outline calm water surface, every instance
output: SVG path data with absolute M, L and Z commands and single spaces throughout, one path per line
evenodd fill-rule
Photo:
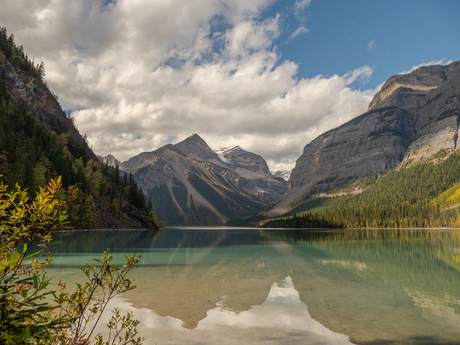
M 84 279 L 79 268 L 109 247 L 116 261 L 122 263 L 124 255 L 134 253 L 142 255 L 140 263 L 131 273 L 137 288 L 112 303 L 125 310 L 134 310 L 141 323 L 140 331 L 147 337 L 145 344 L 381 344 L 440 344 L 447 345 L 460 344 L 460 230 L 265 230 L 221 228 L 169 228 L 163 231 L 90 231 L 55 234 L 54 238 L 61 243 L 51 247 L 55 267 L 48 272 L 70 283 Z

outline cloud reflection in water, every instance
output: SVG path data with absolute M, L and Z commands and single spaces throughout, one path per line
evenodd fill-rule
M 287 277 L 283 280 L 272 284 L 268 297 L 262 305 L 254 306 L 248 310 L 238 313 L 223 308 L 225 297 L 212 309 L 207 312 L 206 318 L 200 321 L 195 329 L 191 330 L 184 328 L 182 320 L 167 316 L 163 317 L 148 309 L 137 309 L 129 302 L 121 298 L 112 302 L 123 311 L 134 310 L 136 318 L 141 321 L 139 328 L 141 334 L 147 338 L 145 344 L 264 344 L 329 344 L 337 345 L 352 344 L 346 335 L 333 332 L 311 318 L 306 305 L 301 301 L 290 277 Z M 104 319 L 108 321 L 109 315 Z M 101 332 L 106 327 L 101 327 Z

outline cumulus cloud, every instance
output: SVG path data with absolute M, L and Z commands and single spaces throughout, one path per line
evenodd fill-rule
M 424 66 L 439 65 L 446 65 L 451 63 L 454 61 L 450 60 L 446 61 L 447 60 L 445 57 L 441 59 L 436 61 L 436 60 L 431 61 L 426 63 L 422 62 L 423 63 L 414 66 L 410 69 L 402 72 L 398 74 L 406 74 L 410 73 L 419 68 Z
M 73 115 L 81 133 L 86 134 L 95 152 L 101 155 L 111 154 L 123 161 L 144 151 L 152 151 L 167 143 L 175 143 L 196 132 L 213 148 L 237 145 L 263 156 L 274 170 L 291 169 L 307 143 L 323 132 L 341 124 L 366 110 L 374 91 L 355 91 L 350 85 L 357 80 L 367 80 L 373 71 L 367 66 L 344 75 L 320 76 L 309 79 L 297 79 L 297 64 L 283 59 L 274 42 L 281 33 L 280 16 L 264 17 L 260 14 L 272 4 L 272 0 L 195 0 L 171 0 L 166 2 L 143 0 L 94 1 L 56 0 L 26 0 L 3 4 L 0 20 L 25 48 L 29 55 L 45 62 L 48 83 L 66 109 L 74 109 Z M 311 1 L 296 1 L 297 8 L 306 8 Z M 307 32 L 305 27 L 300 27 L 295 34 Z

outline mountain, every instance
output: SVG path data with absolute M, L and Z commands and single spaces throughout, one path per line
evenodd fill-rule
M 126 173 L 131 173 L 138 184 L 147 194 L 151 199 L 154 210 L 163 221 L 168 224 L 208 225 L 221 224 L 232 218 L 240 218 L 256 214 L 278 199 L 284 188 L 285 182 L 274 177 L 270 172 L 266 162 L 261 156 L 244 150 L 239 146 L 213 151 L 199 135 L 195 134 L 174 145 L 169 144 L 153 152 L 145 152 L 122 163 L 119 168 Z
M 114 168 L 120 165 L 121 165 L 122 162 L 116 159 L 113 155 L 109 154 L 105 157 L 99 156 L 98 157 L 101 161 L 103 164 L 107 164 L 109 167 L 113 167 Z
M 67 211 L 70 228 L 155 228 L 160 222 L 146 205 L 144 195 L 138 188 L 134 180 L 120 177 L 118 171 L 102 165 L 89 147 L 85 139 L 81 136 L 73 122 L 73 118 L 62 110 L 57 96 L 50 91 L 44 79 L 45 72 L 43 63 L 36 66 L 26 55 L 23 48 L 15 45 L 13 35 L 8 36 L 5 28 L 0 28 L 0 170 L 1 180 L 12 189 L 16 183 L 28 190 L 30 197 L 41 187 L 46 185 L 50 180 L 62 175 L 62 187 L 57 194 L 63 210 Z
M 455 62 L 448 65 L 422 67 L 408 74 L 392 76 L 375 96 L 370 104 L 367 112 L 336 128 L 321 135 L 305 146 L 303 153 L 297 161 L 288 181 L 284 192 L 279 201 L 264 214 L 270 216 L 276 216 L 289 211 L 300 200 L 333 190 L 365 177 L 382 175 L 399 165 L 408 166 L 428 160 L 439 151 L 448 155 L 458 148 L 458 133 L 460 118 L 460 62 Z

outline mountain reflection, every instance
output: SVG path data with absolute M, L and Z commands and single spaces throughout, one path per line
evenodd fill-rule
M 224 318 L 236 328 L 242 315 L 252 315 L 258 308 L 269 304 L 277 287 L 287 289 L 288 283 L 292 284 L 292 295 L 283 302 L 286 308 L 292 307 L 293 316 L 301 303 L 315 321 L 336 333 L 348 335 L 353 344 L 419 344 L 421 339 L 429 339 L 431 344 L 454 344 L 460 336 L 460 248 L 460 230 L 326 230 L 316 231 L 294 230 L 249 230 L 221 229 L 168 229 L 161 232 L 143 231 L 66 233 L 54 237 L 62 243 L 53 248 L 53 253 L 57 253 L 54 270 L 57 275 L 80 279 L 71 273 L 109 246 L 116 262 L 126 254 L 133 253 L 142 254 L 140 265 L 131 272 L 137 289 L 124 295 L 135 309 L 153 311 L 162 320 L 180 320 L 181 328 L 198 330 L 208 324 L 216 326 L 220 318 Z M 273 282 L 284 282 L 276 287 Z M 292 330 L 295 322 L 290 320 Z
M 192 343 L 205 344 L 225 344 L 246 343 L 249 339 L 251 344 L 290 344 L 294 343 L 311 344 L 326 344 L 347 345 L 352 344 L 345 335 L 333 332 L 311 318 L 306 305 L 301 301 L 290 276 L 279 281 L 272 283 L 268 295 L 260 305 L 255 305 L 248 310 L 238 313 L 229 310 L 224 307 L 225 299 L 217 303 L 215 307 L 207 311 L 205 318 L 200 321 L 193 330 L 186 329 L 180 320 L 170 316 L 160 316 L 157 312 L 146 309 L 135 309 L 136 316 L 143 320 L 139 329 L 147 338 L 146 344 L 160 343 L 165 344 L 188 344 Z M 132 305 L 120 299 L 116 305 L 127 311 L 133 309 Z M 99 331 L 104 331 L 102 326 Z

